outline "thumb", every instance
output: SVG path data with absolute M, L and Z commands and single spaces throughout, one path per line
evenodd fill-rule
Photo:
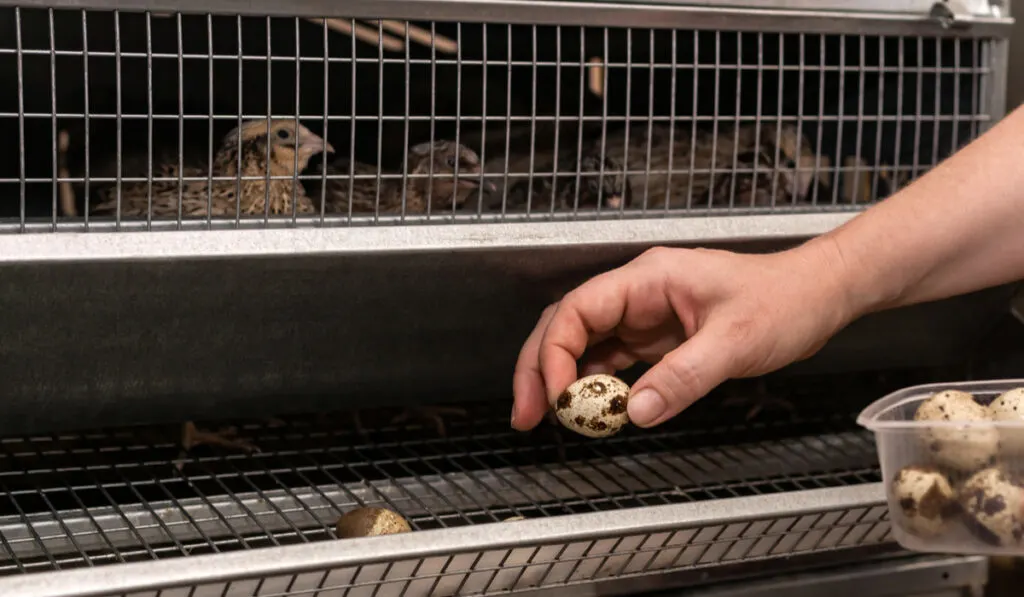
M 666 355 L 634 384 L 628 404 L 628 414 L 631 421 L 641 427 L 652 427 L 676 415 L 730 377 L 737 368 L 737 345 L 728 341 L 725 336 L 706 326 L 695 335 Z

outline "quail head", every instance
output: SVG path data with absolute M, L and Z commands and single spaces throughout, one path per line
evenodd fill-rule
M 428 201 L 432 210 L 458 208 L 467 202 L 471 196 L 482 188 L 485 193 L 494 192 L 494 184 L 485 179 L 481 184 L 482 170 L 479 157 L 474 151 L 463 145 L 444 140 L 418 144 L 410 149 L 408 159 L 408 174 L 407 194 L 425 205 Z
M 153 166 L 153 171 L 163 179 L 149 183 L 139 182 L 122 184 L 120 191 L 120 214 L 127 216 L 144 216 L 148 213 L 157 218 L 177 215 L 180 209 L 183 216 L 230 216 L 246 214 L 291 214 L 293 209 L 300 214 L 314 212 L 313 205 L 295 177 L 306 168 L 311 157 L 323 151 L 333 152 L 333 148 L 318 136 L 292 119 L 255 119 L 244 123 L 224 136 L 211 164 L 193 158 L 179 170 L 176 159 L 172 163 L 165 159 Z M 117 188 L 110 186 L 102 190 L 100 203 L 92 209 L 96 214 L 113 213 L 118 209 Z M 207 177 L 232 177 L 229 179 L 208 181 Z M 199 179 L 178 181 L 178 177 Z M 267 177 L 289 177 L 268 180 Z
M 296 177 L 305 170 L 313 156 L 322 152 L 333 153 L 333 147 L 321 138 L 302 125 L 296 125 L 293 119 L 275 119 L 268 125 L 264 119 L 250 121 L 228 133 L 215 157 L 214 172 L 223 176 L 259 177 L 255 179 L 241 181 L 241 209 L 244 214 L 260 214 L 265 212 L 268 192 L 267 176 L 287 176 L 291 179 L 270 180 L 269 185 L 269 210 L 271 214 L 283 214 L 291 211 L 292 196 L 296 196 L 300 213 L 313 213 L 313 205 Z M 223 181 L 225 189 L 235 185 L 235 181 Z

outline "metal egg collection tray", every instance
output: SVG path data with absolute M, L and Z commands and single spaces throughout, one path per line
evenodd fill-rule
M 158 568 L 186 574 L 194 562 L 218 562 L 218 577 L 239 577 L 209 594 L 292 596 L 329 589 L 364 590 L 369 594 L 487 594 L 499 591 L 560 586 L 594 580 L 891 544 L 872 437 L 854 426 L 851 409 L 800 404 L 795 412 L 768 409 L 747 423 L 745 409 L 710 396 L 670 425 L 652 430 L 633 430 L 596 442 L 547 425 L 525 435 L 508 428 L 506 403 L 465 404 L 469 417 L 448 416 L 445 436 L 429 423 L 389 424 L 391 412 L 369 411 L 361 415 L 365 431 L 356 431 L 351 413 L 322 414 L 242 425 L 237 431 L 260 446 L 256 454 L 234 453 L 202 446 L 183 457 L 178 425 L 7 439 L 0 444 L 0 593 L 24 595 L 88 595 L 88 576 L 114 565 L 130 571 L 121 589 L 157 588 Z M 344 541 L 359 549 L 338 551 L 332 527 L 342 513 L 362 505 L 384 506 L 404 514 L 416 532 L 409 535 Z M 273 591 L 240 582 L 242 575 L 269 583 L 270 573 L 251 563 L 232 573 L 231 556 L 265 553 L 286 570 L 291 554 L 298 558 L 286 587 Z M 303 549 L 327 549 L 341 558 L 312 581 L 297 572 L 312 565 Z M 551 539 L 574 534 L 585 540 L 551 544 Z M 39 586 L 61 586 L 62 574 L 71 585 L 49 594 Z M 525 516 L 526 522 L 490 525 L 514 516 Z M 192 588 L 205 585 L 200 565 Z M 426 558 L 433 549 L 447 551 L 443 557 Z M 145 595 L 178 595 L 165 589 Z M 59 582 L 34 585 L 48 577 Z

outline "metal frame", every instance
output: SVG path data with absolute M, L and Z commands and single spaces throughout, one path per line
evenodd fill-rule
M 209 595 L 221 595 L 233 581 L 256 578 L 262 579 L 304 577 L 303 585 L 324 581 L 317 572 L 329 570 L 337 580 L 353 575 L 355 569 L 378 565 L 375 573 L 366 573 L 366 587 L 371 588 L 382 581 L 404 586 L 419 576 L 396 563 L 431 560 L 443 561 L 458 555 L 466 562 L 480 562 L 480 553 L 508 553 L 523 546 L 563 546 L 575 543 L 610 540 L 595 558 L 614 557 L 616 546 L 635 545 L 635 540 L 622 543 L 621 539 L 689 529 L 736 527 L 726 533 L 735 533 L 751 525 L 764 529 L 785 519 L 794 524 L 805 516 L 832 521 L 849 518 L 862 528 L 849 538 L 852 528 L 826 541 L 827 527 L 812 533 L 818 537 L 807 546 L 841 548 L 844 541 L 859 544 L 866 533 L 875 538 L 868 543 L 884 541 L 888 531 L 875 528 L 885 511 L 883 486 L 879 484 L 825 489 L 527 520 L 512 524 L 498 523 L 347 541 L 343 547 L 331 541 L 153 562 L 120 564 L 111 569 L 99 568 L 0 579 L 0 593 L 25 597 L 98 597 L 180 587 L 202 586 Z M 456 567 L 466 573 L 439 571 L 450 588 L 464 585 L 475 570 Z M 744 551 L 754 549 L 756 540 L 750 539 Z M 529 566 L 520 554 L 518 567 Z M 805 535 L 816 526 L 809 527 L 795 533 Z M 615 569 L 624 569 L 629 562 L 621 561 Z M 328 590 L 332 584 L 308 587 Z M 507 555 L 499 560 L 510 566 Z M 436 573 L 423 576 L 430 582 Z
M 197 257 L 433 251 L 634 243 L 745 241 L 817 236 L 848 220 L 860 210 L 822 205 L 812 215 L 775 207 L 771 216 L 741 208 L 710 212 L 693 220 L 650 221 L 651 214 L 595 213 L 600 223 L 566 220 L 587 219 L 586 214 L 521 217 L 515 215 L 401 216 L 402 224 L 414 225 L 423 220 L 432 224 L 459 223 L 453 227 L 422 226 L 411 229 L 361 230 L 359 224 L 388 223 L 399 218 L 314 218 L 299 222 L 300 227 L 351 223 L 355 227 L 345 230 L 293 230 L 296 223 L 263 221 L 115 223 L 28 222 L 22 231 L 90 231 L 89 237 L 65 235 L 21 235 L 17 238 L 0 238 L 0 262 L 60 261 Z M 983 130 L 1004 115 L 1009 24 L 1006 8 L 981 0 L 965 3 L 972 16 L 959 27 L 943 27 L 924 11 L 933 3 L 911 0 L 904 5 L 885 3 L 852 12 L 856 2 L 836 0 L 809 11 L 807 2 L 777 2 L 693 3 L 678 5 L 500 1 L 484 2 L 419 0 L 331 3 L 308 0 L 283 5 L 267 0 L 222 3 L 213 7 L 197 0 L 178 2 L 120 0 L 119 10 L 176 10 L 184 12 L 309 15 L 339 14 L 356 17 L 397 17 L 415 14 L 434 19 L 478 19 L 486 13 L 486 21 L 661 27 L 685 23 L 687 28 L 791 31 L 862 32 L 865 27 L 878 34 L 998 37 L 988 43 L 988 86 L 981 92 L 992 121 L 979 123 Z M 102 1 L 50 2 L 35 0 L 25 3 L 0 0 L 0 4 L 78 8 L 106 7 Z M 198 231 L 233 228 L 263 229 L 232 233 L 228 239 Z M 124 233 L 143 229 L 174 231 L 168 235 L 129 236 Z
M 209 234 L 201 230 L 152 234 L 145 232 L 98 233 L 65 235 L 0 235 L 0 264 L 91 261 L 152 260 L 286 256 L 304 254 L 335 256 L 380 253 L 396 254 L 555 248 L 565 246 L 592 246 L 643 247 L 660 244 L 760 241 L 785 241 L 823 234 L 857 215 L 848 211 L 835 213 L 759 215 L 687 218 L 557 222 L 464 224 L 456 226 L 380 227 L 239 230 L 225 235 Z
M 636 581 L 651 589 L 759 574 L 768 568 L 832 565 L 894 553 L 871 434 L 837 413 L 846 412 L 878 383 L 870 377 L 844 384 L 826 409 L 816 399 L 820 386 L 786 390 L 800 414 L 740 423 L 745 406 L 705 402 L 694 406 L 690 418 L 646 433 L 633 430 L 599 442 L 561 433 L 555 426 L 528 436 L 512 431 L 490 402 L 468 403 L 467 417 L 452 418 L 444 438 L 430 425 L 388 423 L 389 410 L 363 409 L 361 419 L 383 423 L 352 431 L 348 413 L 333 412 L 241 425 L 240 434 L 262 449 L 254 454 L 178 452 L 174 425 L 4 438 L 0 460 L 0 595 L 79 597 L 118 594 L 205 597 L 332 595 L 341 590 L 353 595 L 491 594 L 501 592 L 578 591 L 596 581 Z M 417 532 L 380 538 L 337 540 L 332 527 L 340 514 L 360 506 L 384 506 L 403 514 Z M 504 521 L 516 514 L 527 518 L 513 524 Z
M 651 597 L 797 597 L 816 597 L 827 594 L 836 597 L 904 597 L 911 595 L 918 597 L 982 597 L 989 574 L 988 559 L 982 556 L 928 556 L 843 567 L 837 570 L 815 571 L 801 574 L 705 589 L 688 589 L 684 592 L 668 591 Z
M 968 10 L 956 27 L 950 28 L 930 14 L 930 10 L 936 2 L 925 0 L 905 0 L 901 3 L 878 0 L 866 3 L 855 0 L 735 0 L 724 2 L 675 2 L 661 3 L 552 0 L 350 0 L 340 3 L 321 0 L 297 0 L 284 4 L 270 0 L 219 0 L 215 5 L 201 0 L 117 0 L 118 10 L 133 11 L 233 14 L 269 16 L 342 17 L 351 18 L 416 18 L 453 21 L 556 25 L 570 23 L 578 25 L 669 28 L 675 26 L 697 29 L 773 30 L 784 32 L 860 33 L 867 25 L 876 34 L 913 34 L 971 36 L 1002 35 L 1013 21 L 1001 10 L 994 10 L 987 0 L 969 0 L 963 3 Z M 89 9 L 110 9 L 110 3 L 102 0 L 0 0 L 0 5 L 52 8 Z

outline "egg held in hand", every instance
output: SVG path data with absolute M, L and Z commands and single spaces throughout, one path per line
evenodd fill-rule
M 599 374 L 581 378 L 569 386 L 557 399 L 554 410 L 558 420 L 565 427 L 589 438 L 600 438 L 614 435 L 629 423 L 627 408 L 630 388 L 625 382 L 611 375 Z

